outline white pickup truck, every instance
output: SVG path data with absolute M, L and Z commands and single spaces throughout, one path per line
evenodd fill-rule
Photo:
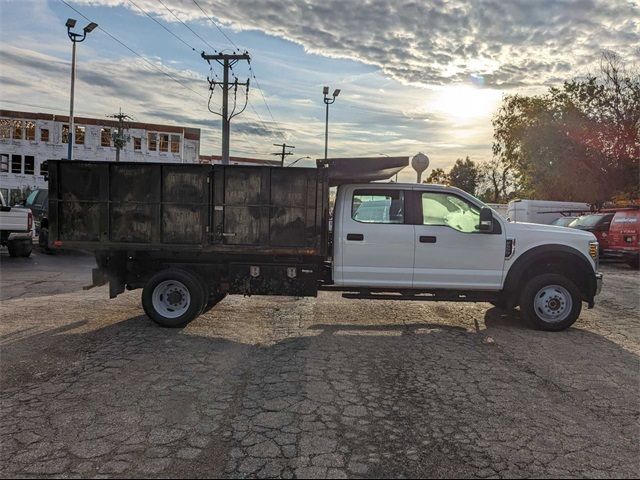
M 18 256 L 23 257 L 29 257 L 32 251 L 33 241 L 33 216 L 30 209 L 18 207 L 11 207 L 6 204 L 4 197 L 0 192 L 0 244 L 7 247 L 10 255 L 14 257 Z
M 318 169 L 267 167 L 152 164 L 50 161 L 49 247 L 95 250 L 98 268 L 94 270 L 94 285 L 109 283 L 112 298 L 126 290 L 142 288 L 142 304 L 147 315 L 162 326 L 181 327 L 218 303 L 226 294 L 316 296 L 319 290 L 341 291 L 347 297 L 374 299 L 467 301 L 490 302 L 507 310 L 519 306 L 524 316 L 537 328 L 556 331 L 570 327 L 580 315 L 583 301 L 592 307 L 603 279 L 598 270 L 598 243 L 591 233 L 555 226 L 510 222 L 472 196 L 459 189 L 437 185 L 381 183 L 409 163 L 407 157 L 318 160 Z M 338 186 L 333 218 L 329 214 L 329 188 Z

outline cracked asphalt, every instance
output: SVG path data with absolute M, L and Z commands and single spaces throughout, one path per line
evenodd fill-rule
M 323 292 L 317 299 L 231 296 L 183 330 L 160 329 L 143 315 L 138 290 L 109 301 L 106 287 L 82 291 L 89 282 L 92 257 L 65 255 L 12 259 L 3 254 L 0 260 L 0 476 L 5 477 L 287 477 L 448 477 L 562 477 L 637 478 L 640 474 L 640 328 L 640 276 L 624 265 L 604 266 L 605 286 L 594 310 L 584 310 L 581 319 L 568 332 L 552 333 L 529 330 L 516 312 L 506 313 L 487 304 L 346 300 L 340 294 Z

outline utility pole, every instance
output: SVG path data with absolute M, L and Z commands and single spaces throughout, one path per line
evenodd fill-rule
M 120 156 L 120 151 L 126 144 L 130 139 L 129 135 L 124 136 L 124 120 L 133 120 L 133 118 L 128 115 L 122 113 L 122 112 L 120 107 L 119 113 L 106 116 L 109 118 L 113 118 L 118 120 L 118 128 L 117 132 L 113 132 L 112 136 L 116 150 L 116 162 L 119 162 Z
M 235 64 L 241 60 L 250 61 L 250 57 L 247 51 L 241 54 L 227 54 L 217 53 L 212 55 L 202 52 L 201 57 L 211 65 L 211 60 L 214 60 L 223 66 L 223 78 L 222 82 L 213 79 L 208 77 L 211 93 L 209 99 L 210 100 L 216 85 L 222 86 L 222 113 L 212 111 L 209 104 L 209 110 L 213 113 L 222 116 L 222 164 L 229 164 L 230 126 L 231 119 L 243 112 L 247 105 L 249 86 L 249 79 L 243 83 L 239 83 L 237 79 L 233 83 L 229 84 L 229 71 Z M 235 114 L 236 107 L 237 90 L 239 86 L 246 88 L 245 106 Z M 229 111 L 228 92 L 233 88 L 234 90 L 234 105 L 230 114 Z
M 284 165 L 284 162 L 285 156 L 292 155 L 293 153 L 289 151 L 290 152 L 286 152 L 286 149 L 289 148 L 293 149 L 296 146 L 286 145 L 286 143 L 282 143 L 284 144 L 272 144 L 275 146 L 283 147 L 281 152 L 272 153 L 272 155 L 281 156 L 281 167 L 285 166 Z

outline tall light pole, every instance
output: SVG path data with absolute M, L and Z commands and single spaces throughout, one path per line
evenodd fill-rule
M 71 81 L 70 106 L 68 141 L 68 160 L 72 160 L 73 146 L 74 136 L 75 132 L 74 127 L 74 99 L 75 77 L 76 51 L 76 43 L 84 41 L 88 33 L 92 31 L 98 26 L 96 23 L 92 22 L 85 26 L 82 34 L 72 32 L 71 30 L 76 26 L 76 19 L 69 18 L 66 23 L 67 31 L 69 39 L 72 41 L 72 58 Z
M 340 93 L 341 89 L 335 89 L 332 97 L 329 97 L 329 87 L 325 86 L 323 89 L 324 101 L 326 108 L 325 136 L 325 153 L 324 158 L 327 159 L 328 147 L 328 126 L 329 110 L 329 106 L 335 102 L 336 98 Z

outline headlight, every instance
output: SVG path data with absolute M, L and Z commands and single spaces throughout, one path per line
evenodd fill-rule
M 599 251 L 599 245 L 597 241 L 590 241 L 589 244 L 589 254 L 592 258 L 593 260 L 597 262 L 598 261 Z

